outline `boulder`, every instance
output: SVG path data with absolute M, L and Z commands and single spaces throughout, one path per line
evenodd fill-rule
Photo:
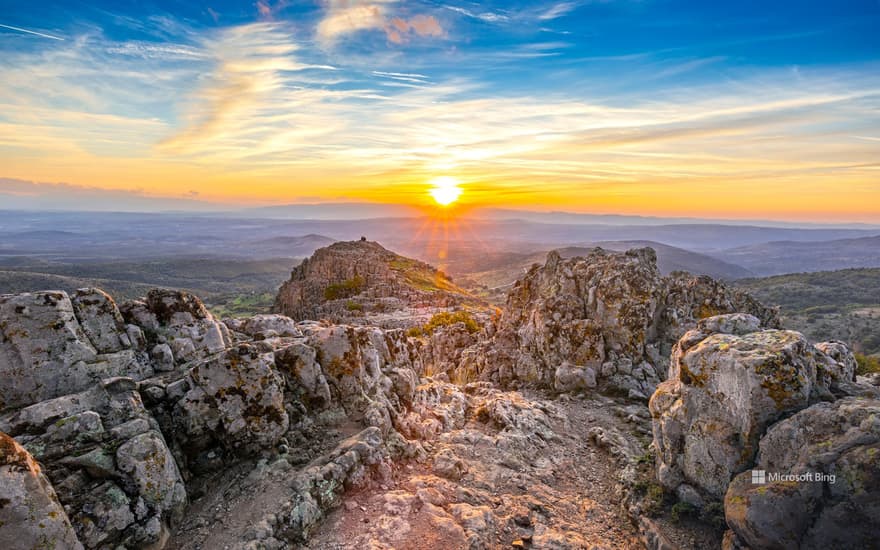
M 274 445 L 288 429 L 289 419 L 283 403 L 283 383 L 274 367 L 274 356 L 270 349 L 262 349 L 252 344 L 240 344 L 224 353 L 200 363 L 191 368 L 186 379 L 189 389 L 177 404 L 175 436 L 183 447 L 191 452 L 200 450 L 203 445 L 197 442 L 210 435 L 220 441 L 227 450 L 249 454 Z
M 683 337 L 676 346 L 670 371 L 670 379 L 658 387 L 649 404 L 653 420 L 654 444 L 658 453 L 658 480 L 672 491 L 685 482 L 716 500 L 723 496 L 732 477 L 750 466 L 754 458 L 759 440 L 771 424 L 784 416 L 808 406 L 816 383 L 816 350 L 800 333 L 780 330 L 761 330 L 748 332 L 755 328 L 754 320 L 744 317 L 726 317 L 719 319 L 709 319 Z M 708 333 L 715 330 L 728 330 L 736 334 Z
M 756 463 L 751 470 L 738 475 L 727 490 L 724 501 L 726 520 L 741 545 L 754 548 L 791 549 L 858 548 L 876 547 L 880 522 L 880 399 L 843 398 L 833 403 L 816 404 L 774 425 L 762 439 Z
M 58 499 L 52 486 L 32 456 L 9 435 L 0 432 L 0 546 L 6 550 L 30 550 L 38 548 L 81 550 L 83 546 L 79 541 L 64 509 Z

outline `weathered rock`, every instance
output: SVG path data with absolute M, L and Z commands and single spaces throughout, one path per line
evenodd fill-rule
M 328 319 L 338 323 L 363 324 L 373 313 L 384 314 L 394 312 L 393 317 L 398 321 L 409 311 L 425 308 L 449 308 L 463 303 L 479 301 L 457 286 L 443 273 L 425 263 L 398 255 L 373 242 L 363 240 L 350 242 L 338 242 L 319 250 L 292 270 L 291 279 L 283 284 L 278 294 L 272 310 L 297 320 L 310 319 Z M 422 324 L 431 311 L 414 315 L 414 321 L 410 326 Z M 369 324 L 378 325 L 377 319 L 371 319 Z
M 284 407 L 282 382 L 274 368 L 274 357 L 270 350 L 261 350 L 251 344 L 240 344 L 223 354 L 195 365 L 189 372 L 190 389 L 177 404 L 179 415 L 177 422 L 181 439 L 191 438 L 192 442 L 184 446 L 191 452 L 202 450 L 197 442 L 209 434 L 221 442 L 227 449 L 238 452 L 251 453 L 274 445 L 288 429 L 289 419 Z
M 554 388 L 558 391 L 563 392 L 567 392 L 591 389 L 597 387 L 596 376 L 596 371 L 589 367 L 580 367 L 574 366 L 566 362 L 561 365 L 557 368 L 555 373 Z
M 131 342 L 125 331 L 125 323 L 113 299 L 100 289 L 92 288 L 78 289 L 71 301 L 76 315 L 86 335 L 98 353 L 111 353 L 120 351 L 131 347 Z
M 346 487 L 356 487 L 366 482 L 371 477 L 371 472 L 387 461 L 387 454 L 383 447 L 383 441 L 381 431 L 373 426 L 340 443 L 329 455 L 315 461 L 315 464 L 302 472 L 292 481 L 293 499 L 281 507 L 276 515 L 277 535 L 292 540 L 307 540 L 311 532 L 327 511 L 341 505 L 341 496 Z
M 141 402 L 137 383 L 128 377 L 106 380 L 84 392 L 69 395 L 38 403 L 0 417 L 0 428 L 14 436 L 45 465 L 45 471 L 57 489 L 80 541 L 88 548 L 123 544 L 135 547 L 147 546 L 158 542 L 166 529 L 179 519 L 186 502 L 186 495 L 182 480 L 162 436 L 154 431 L 156 424 Z
M 769 426 L 784 415 L 804 408 L 809 404 L 816 380 L 816 351 L 799 332 L 768 330 L 738 334 L 719 333 L 707 335 L 705 331 L 727 328 L 742 333 L 755 327 L 750 319 L 727 318 L 706 321 L 696 330 L 685 335 L 677 345 L 670 370 L 671 379 L 659 386 L 649 402 L 653 420 L 654 442 L 658 452 L 658 480 L 673 491 L 684 482 L 717 499 L 722 497 L 731 478 L 748 467 L 753 462 L 759 440 Z
M 273 314 L 261 314 L 246 318 L 224 321 L 230 329 L 247 335 L 255 339 L 260 340 L 276 337 L 301 337 L 302 333 L 298 327 L 296 321 L 283 315 Z
M 74 313 L 74 306 L 65 292 L 39 292 L 0 296 L 0 409 L 24 406 L 63 395 L 82 391 L 104 378 L 124 375 L 142 379 L 152 375 L 152 368 L 141 360 L 133 350 L 123 350 L 116 353 L 99 354 Z M 111 308 L 106 304 L 93 310 L 83 302 L 80 308 L 90 330 L 104 350 L 121 346 L 121 339 L 119 346 L 111 345 L 112 336 L 105 330 L 109 322 L 101 307 Z
M 728 489 L 724 501 L 727 522 L 740 541 L 753 548 L 793 549 L 868 548 L 876 546 L 880 523 L 880 414 L 880 400 L 845 398 L 832 403 L 819 403 L 773 425 L 761 441 L 757 462 L 751 471 L 744 472 L 735 478 Z M 751 474 L 763 470 L 766 483 L 753 483 Z M 796 477 L 774 479 L 775 475 Z
M 503 384 L 530 384 L 554 388 L 560 364 L 595 372 L 597 387 L 601 390 L 624 394 L 637 399 L 646 399 L 666 376 L 669 352 L 676 341 L 702 318 L 712 315 L 742 311 L 755 314 L 770 326 L 778 326 L 776 312 L 710 278 L 677 273 L 663 279 L 656 266 L 656 255 L 652 249 L 644 248 L 621 253 L 595 249 L 588 255 L 563 260 L 557 252 L 550 252 L 544 266 L 536 265 L 514 285 L 492 338 L 465 352 L 456 373 L 458 381 L 481 379 Z
M 817 378 L 828 388 L 836 389 L 855 381 L 856 371 L 856 360 L 854 355 L 844 343 L 836 341 L 818 343 L 814 346 L 825 355 L 818 362 Z
M 212 316 L 198 297 L 186 292 L 163 289 L 154 289 L 149 292 L 145 300 L 127 302 L 120 308 L 124 319 L 142 329 L 150 346 L 166 343 L 170 348 L 177 364 L 199 359 L 221 352 L 232 343 L 228 328 Z
M 58 499 L 53 488 L 32 456 L 9 436 L 0 431 L 0 547 L 9 550 L 29 550 L 40 548 L 82 549 L 65 511 Z

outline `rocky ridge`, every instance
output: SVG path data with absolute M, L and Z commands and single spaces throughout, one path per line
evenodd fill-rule
M 290 279 L 281 286 L 272 310 L 296 320 L 325 319 L 337 323 L 377 326 L 385 328 L 407 328 L 424 324 L 435 313 L 464 305 L 486 306 L 481 301 L 456 285 L 449 276 L 425 263 L 399 255 L 386 249 L 379 244 L 363 238 L 359 241 L 338 242 L 321 249 L 293 269 Z
M 667 507 L 677 500 L 709 518 L 713 509 L 724 511 L 726 547 L 776 548 L 863 544 L 877 524 L 876 388 L 854 377 L 852 355 L 841 343 L 810 344 L 800 334 L 778 329 L 775 312 L 711 279 L 680 274 L 660 277 L 650 249 L 621 253 L 595 251 L 585 258 L 563 260 L 553 253 L 514 287 L 500 318 L 484 317 L 478 334 L 457 323 L 417 337 L 402 329 L 293 319 L 277 314 L 219 321 L 191 294 L 161 289 L 120 306 L 97 289 L 0 296 L 0 504 L 0 531 L 0 540 L 10 548 L 32 548 L 36 543 L 89 548 L 483 548 L 700 547 L 721 545 L 720 531 L 703 523 L 672 521 Z M 802 487 L 773 481 L 764 492 L 746 482 L 751 467 L 769 470 L 834 472 L 842 483 Z M 776 533 L 768 508 L 797 520 L 790 532 Z M 322 293 L 310 307 L 327 307 Z M 346 270 L 325 280 L 348 280 Z

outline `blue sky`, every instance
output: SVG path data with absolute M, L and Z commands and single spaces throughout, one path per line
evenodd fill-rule
M 625 200 L 643 214 L 655 195 L 672 193 L 680 202 L 700 188 L 717 189 L 719 201 L 737 191 L 788 193 L 796 181 L 813 205 L 779 215 L 809 218 L 841 183 L 854 198 L 838 210 L 874 220 L 877 209 L 864 206 L 866 198 L 880 197 L 877 181 L 880 62 L 880 2 L 698 2 L 651 0 L 492 2 L 374 0 L 12 3 L 0 1 L 0 69 L 6 78 L 0 94 L 0 159 L 9 167 L 0 176 L 32 182 L 58 182 L 139 193 L 267 203 L 304 197 L 386 200 L 419 192 L 414 186 L 438 175 L 460 178 L 472 198 L 495 196 L 501 205 L 574 203 L 580 210 L 619 211 Z M 640 207 L 633 197 L 650 197 Z

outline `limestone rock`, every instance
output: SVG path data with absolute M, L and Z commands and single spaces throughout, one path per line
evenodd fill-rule
M 880 400 L 845 398 L 832 403 L 821 403 L 808 408 L 774 425 L 761 440 L 757 462 L 751 471 L 744 472 L 734 479 L 725 496 L 725 514 L 729 525 L 740 541 L 753 548 L 808 549 L 835 548 L 867 548 L 875 546 L 880 528 L 880 454 Z M 752 483 L 753 471 L 763 471 L 766 483 Z M 775 474 L 800 477 L 772 479 Z
M 195 365 L 189 372 L 188 378 L 191 388 L 177 404 L 180 417 L 178 425 L 181 430 L 181 437 L 189 436 L 196 439 L 209 432 L 222 442 L 227 449 L 249 453 L 274 445 L 287 430 L 289 419 L 284 407 L 282 383 L 274 368 L 274 357 L 270 350 L 261 350 L 251 344 L 241 344 L 218 356 Z
M 216 320 L 206 308 L 199 298 L 187 292 L 164 289 L 154 289 L 148 293 L 145 300 L 127 302 L 120 308 L 123 316 L 126 321 L 139 327 L 145 334 L 150 345 L 167 344 L 170 348 L 177 364 L 200 359 L 223 351 L 231 342 L 229 330 L 224 324 Z
M 737 334 L 707 334 L 703 331 L 726 328 L 743 333 L 755 327 L 751 319 L 722 318 L 705 322 L 700 328 L 685 335 L 677 345 L 670 371 L 671 378 L 659 386 L 650 401 L 655 445 L 658 452 L 658 476 L 660 483 L 673 490 L 685 482 L 716 499 L 723 495 L 731 478 L 748 467 L 754 458 L 759 440 L 769 426 L 784 415 L 803 409 L 809 404 L 816 380 L 816 351 L 799 332 L 767 330 Z
M 131 342 L 125 331 L 125 323 L 113 299 L 100 289 L 92 288 L 78 289 L 72 300 L 72 303 L 76 316 L 88 338 L 99 353 L 111 353 L 120 351 L 131 347 Z
M 187 500 L 183 482 L 162 436 L 155 431 L 156 423 L 141 402 L 137 383 L 131 378 L 106 379 L 86 391 L 41 402 L 0 416 L 0 428 L 17 438 L 22 445 L 44 464 L 46 473 L 58 491 L 58 497 L 68 511 L 71 522 L 81 542 L 88 548 L 122 544 L 137 547 L 156 543 L 162 535 L 162 529 L 175 524 Z
M 656 265 L 656 255 L 651 248 L 643 248 L 621 253 L 595 249 L 586 256 L 564 259 L 555 251 L 548 254 L 545 266 L 536 265 L 514 285 L 492 338 L 463 353 L 457 372 L 460 381 L 481 379 L 503 384 L 530 384 L 554 388 L 560 366 L 566 364 L 594 371 L 598 389 L 645 400 L 666 377 L 668 357 L 674 343 L 702 318 L 720 313 L 750 312 L 770 326 L 778 326 L 776 312 L 708 277 L 695 277 L 685 273 L 675 273 L 668 278 L 661 277 Z
M 114 353 L 100 354 L 91 341 L 76 316 L 73 304 L 65 292 L 42 292 L 0 296 L 0 409 L 23 406 L 64 395 L 82 391 L 104 378 L 124 375 L 142 379 L 152 375 L 152 368 L 139 357 L 134 350 L 126 349 Z M 109 328 L 115 321 L 112 302 L 104 302 L 105 294 L 88 293 L 82 296 L 92 296 L 102 306 L 86 306 L 91 301 L 83 297 L 78 308 L 102 350 L 121 348 L 124 334 L 116 335 L 118 345 L 112 343 L 113 338 Z
M 37 548 L 61 548 L 75 550 L 83 548 L 76 536 L 65 511 L 58 499 L 53 488 L 32 456 L 8 435 L 0 432 L 0 547 L 9 550 L 31 550 Z
M 286 316 L 275 314 L 261 314 L 249 317 L 236 324 L 235 330 L 248 335 L 255 339 L 260 340 L 275 337 L 302 337 L 302 332 L 297 326 L 297 322 Z
M 585 390 L 596 387 L 596 373 L 594 369 L 587 367 L 578 367 L 565 362 L 557 368 L 555 374 L 554 387 L 557 391 L 566 392 Z

